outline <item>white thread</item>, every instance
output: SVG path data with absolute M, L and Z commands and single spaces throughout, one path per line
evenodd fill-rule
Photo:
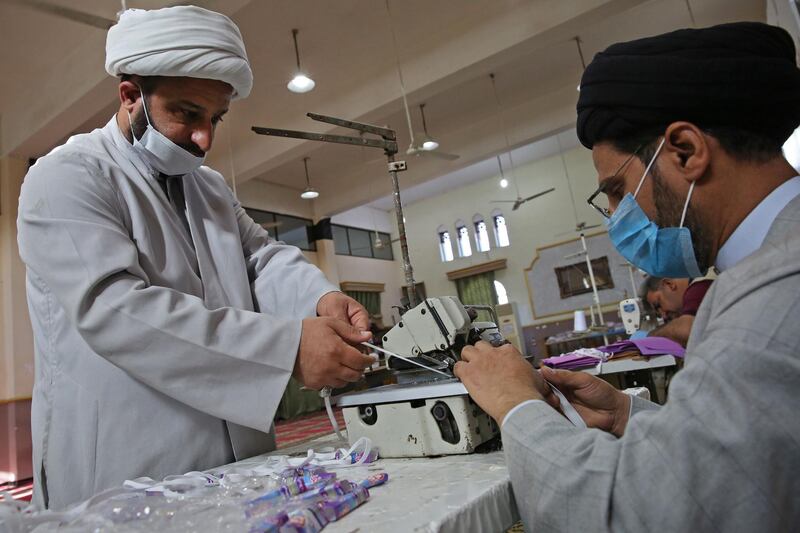
M 332 388 L 327 386 L 320 391 L 320 395 L 324 400 L 326 410 L 330 421 L 336 435 L 340 440 L 346 440 L 340 431 L 340 428 L 333 412 L 330 399 Z

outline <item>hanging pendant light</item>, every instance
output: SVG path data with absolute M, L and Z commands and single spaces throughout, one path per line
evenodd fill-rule
M 292 34 L 296 58 L 296 62 L 297 70 L 292 80 L 287 84 L 287 88 L 292 92 L 297 93 L 305 93 L 313 90 L 315 86 L 315 82 L 303 72 L 301 68 L 297 38 L 299 31 L 298 29 L 293 29 Z
M 505 179 L 502 163 L 499 155 L 496 156 L 501 177 L 499 184 L 501 188 L 507 188 L 509 184 L 508 180 L 506 177 Z
M 380 237 L 377 231 L 378 230 L 375 230 L 374 235 L 373 247 L 379 250 L 383 249 L 385 245 L 383 241 Z
M 490 72 L 489 76 L 492 88 L 492 91 L 496 106 L 496 112 L 502 128 L 505 144 L 506 152 L 508 155 L 511 168 L 512 178 L 518 198 L 521 198 L 519 188 L 515 174 L 515 170 L 512 152 L 508 135 L 508 129 L 503 114 L 503 110 L 499 98 L 496 86 L 495 74 Z M 508 187 L 509 181 L 504 174 L 501 158 L 498 153 L 497 158 L 498 166 L 501 174 L 500 187 L 504 189 Z
M 304 164 L 306 181 L 307 185 L 306 189 L 300 195 L 302 199 L 306 199 L 310 200 L 319 197 L 319 192 L 310 186 L 310 182 L 307 163 L 309 157 L 304 157 L 303 160 Z
M 586 69 L 586 65 L 581 44 L 581 40 L 579 36 L 574 37 L 574 41 L 575 40 L 580 61 L 582 68 L 582 74 Z M 577 87 L 577 91 L 580 92 L 580 83 Z

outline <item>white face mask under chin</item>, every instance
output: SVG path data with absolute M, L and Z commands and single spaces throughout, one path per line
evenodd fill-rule
M 150 121 L 143 93 L 141 93 L 143 108 L 148 125 L 140 139 L 136 139 L 130 113 L 128 112 L 129 122 L 133 139 L 133 146 L 149 163 L 153 168 L 166 175 L 171 176 L 185 175 L 197 169 L 203 164 L 205 157 L 198 157 L 176 144 L 154 128 Z

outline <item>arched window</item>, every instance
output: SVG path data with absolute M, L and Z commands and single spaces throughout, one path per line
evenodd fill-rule
M 497 301 L 498 305 L 503 304 L 508 304 L 508 299 L 507 292 L 504 286 L 500 281 L 494 280 L 494 286 L 497 297 Z
M 480 252 L 488 252 L 490 249 L 490 245 L 487 227 L 482 215 L 478 214 L 473 216 L 473 225 L 475 232 L 476 249 Z
M 505 247 L 510 245 L 507 226 L 505 217 L 500 210 L 497 209 L 492 212 L 492 219 L 493 223 L 495 240 L 498 247 Z
M 461 257 L 467 257 L 472 255 L 472 250 L 470 242 L 469 230 L 464 222 L 459 219 L 456 223 L 456 233 L 459 255 Z
M 439 226 L 437 230 L 439 243 L 440 256 L 442 261 L 445 262 L 453 261 L 454 258 L 451 240 L 449 231 L 443 226 Z

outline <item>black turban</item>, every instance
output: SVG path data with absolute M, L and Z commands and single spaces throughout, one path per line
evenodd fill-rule
M 615 44 L 595 56 L 583 74 L 577 108 L 577 132 L 581 143 L 588 148 L 603 140 L 616 140 L 682 120 L 691 122 L 704 129 L 731 127 L 753 132 L 783 143 L 800 123 L 800 71 L 796 64 L 794 43 L 786 30 L 760 23 L 743 22 L 727 24 L 701 29 L 684 29 L 653 37 Z

